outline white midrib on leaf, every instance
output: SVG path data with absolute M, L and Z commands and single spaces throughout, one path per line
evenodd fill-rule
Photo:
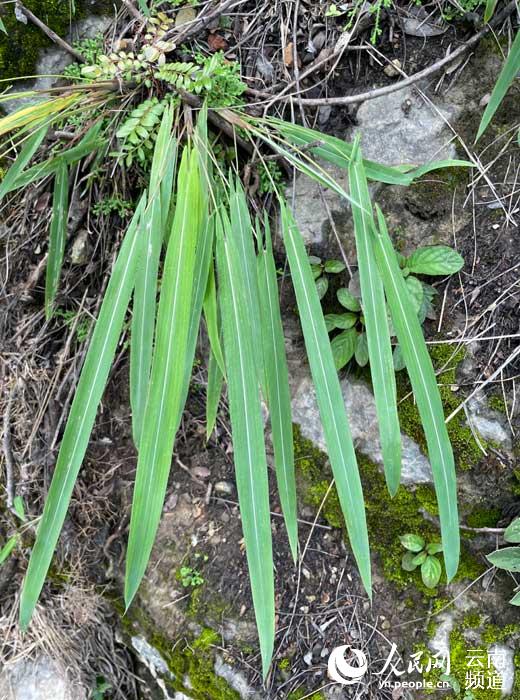
M 264 258 L 263 262 L 269 306 L 269 325 L 271 333 L 273 351 L 275 351 L 276 343 L 276 336 L 272 320 L 273 316 L 272 310 L 274 309 L 269 281 L 269 277 L 267 267 L 268 262 L 266 258 L 266 254 L 264 250 L 262 254 Z M 280 409 L 278 410 L 279 418 L 279 433 L 282 443 L 282 453 L 285 458 L 285 432 L 283 429 L 283 422 Z M 275 368 L 277 404 L 279 407 L 281 404 L 281 396 L 279 374 L 277 362 L 275 360 Z M 289 493 L 289 485 L 287 479 L 286 466 L 284 457 L 284 465 L 283 474 L 286 493 Z
M 315 343 L 319 348 L 319 342 L 312 314 L 308 296 L 305 284 L 301 284 L 305 297 L 308 313 L 308 317 L 310 320 Z M 333 413 L 333 406 L 322 358 L 320 352 L 316 353 L 319 358 L 323 380 L 322 385 L 325 387 L 330 411 Z M 293 248 L 293 253 L 298 270 L 300 280 L 303 280 L 303 272 L 301 268 L 298 256 L 295 251 L 295 246 L 291 236 L 293 236 L 290 222 L 288 222 L 287 231 L 288 231 L 290 243 Z M 335 420 L 332 421 L 334 429 L 336 441 L 340 454 L 342 454 L 340 438 Z M 352 495 L 347 482 L 347 492 L 352 508 L 354 507 L 354 503 L 352 499 Z M 347 513 L 347 516 L 350 520 L 350 513 Z
M 133 235 L 132 246 L 126 260 L 126 264 L 122 274 L 117 296 L 112 308 L 112 312 L 108 326 L 109 329 L 112 326 L 116 312 L 118 312 L 119 302 L 124 284 L 128 271 L 130 265 L 133 261 L 133 252 L 139 240 L 137 233 L 138 226 L 136 226 Z M 62 481 L 62 488 L 58 498 L 57 505 L 54 510 L 54 516 L 48 531 L 52 532 L 54 528 L 65 489 L 67 484 L 71 466 L 71 460 L 69 460 L 69 466 L 65 477 Z M 71 451 L 71 456 L 74 457 L 78 443 L 83 433 L 83 427 L 85 422 L 86 414 L 84 411 L 80 424 L 77 429 L 75 441 Z M 98 362 L 94 377 L 90 384 L 90 390 L 85 405 L 91 404 L 90 403 L 95 387 L 102 362 Z M 106 332 L 104 342 L 98 358 L 102 358 L 106 350 L 108 339 L 110 334 Z
M 229 288 L 233 310 L 233 315 L 236 339 L 238 347 L 239 363 L 241 377 L 240 386 L 244 405 L 246 413 L 246 439 L 248 463 L 248 473 L 250 489 L 251 494 L 254 494 L 253 463 L 251 448 L 249 421 L 247 414 L 247 409 L 248 405 L 244 367 L 245 366 L 244 353 L 239 325 L 238 306 L 238 301 L 233 280 L 234 278 L 231 267 L 230 254 L 227 241 L 224 238 L 224 244 L 226 264 L 228 275 Z M 254 533 L 256 545 L 255 550 L 255 555 L 259 571 L 262 571 L 262 562 L 260 558 L 260 543 L 258 537 L 258 517 L 255 504 L 255 500 L 252 496 L 251 502 L 253 513 L 253 520 L 255 524 Z
M 400 308 L 402 317 L 409 337 L 412 337 L 403 306 L 395 282 L 385 246 L 381 245 L 380 247 L 384 255 L 388 270 L 390 271 L 390 278 L 394 291 L 397 302 Z M 434 430 L 439 452 L 443 465 L 446 464 L 440 436 L 438 432 L 437 423 L 434 417 L 434 413 L 429 394 L 426 390 L 424 393 L 432 419 L 430 424 L 433 424 Z M 447 496 L 446 500 L 450 522 L 453 517 L 451 503 L 451 499 L 449 496 L 449 486 L 447 478 L 447 471 L 443 467 L 442 474 Z M 426 386 L 425 380 L 420 361 L 419 360 L 414 343 L 412 341 L 411 345 L 415 358 L 417 367 L 419 371 L 424 386 Z

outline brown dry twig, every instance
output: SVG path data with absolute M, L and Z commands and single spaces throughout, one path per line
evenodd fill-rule
M 404 88 L 436 73 L 472 48 L 493 28 L 501 24 L 517 7 L 516 0 L 513 0 L 499 13 L 495 17 L 489 24 L 454 51 L 426 68 L 403 80 L 386 86 L 355 95 L 319 98 L 302 98 L 298 95 L 298 103 L 304 106 L 320 106 L 331 105 L 336 106 L 354 104 L 384 96 Z M 292 100 L 295 94 L 289 95 L 280 94 L 271 98 L 271 103 L 283 100 Z
M 27 8 L 23 4 L 20 0 L 17 0 L 16 5 L 23 15 L 42 31 L 54 42 L 74 57 L 79 63 L 84 63 L 85 59 L 81 53 L 75 49 L 51 29 Z

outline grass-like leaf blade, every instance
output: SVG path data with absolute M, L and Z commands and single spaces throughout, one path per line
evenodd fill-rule
M 163 223 L 162 208 L 163 198 L 169 194 L 161 189 L 163 178 L 172 186 L 174 161 L 168 160 L 170 147 L 173 116 L 170 108 L 165 109 L 155 145 L 150 177 L 148 202 L 146 213 L 141 223 L 141 234 L 144 239 L 144 248 L 146 252 L 137 270 L 133 302 L 130 354 L 130 399 L 132 411 L 132 425 L 134 444 L 138 449 L 140 439 L 149 383 L 152 358 L 157 299 L 158 273 L 160 255 L 163 241 Z
M 5 175 L 0 184 L 0 202 L 6 194 L 15 188 L 15 184 L 17 179 L 24 170 L 38 149 L 46 134 L 49 127 L 45 126 L 37 130 L 27 138 L 24 145 L 13 164 Z
M 276 270 L 272 249 L 271 234 L 266 216 L 264 225 L 265 239 L 265 247 L 260 250 L 258 257 L 258 280 L 264 368 L 264 372 L 271 423 L 276 475 L 279 494 L 293 560 L 297 561 L 298 543 L 297 508 L 290 392 L 283 328 L 281 319 Z
M 100 134 L 103 123 L 101 119 L 88 130 L 76 146 L 70 147 L 56 153 L 50 158 L 27 169 L 19 175 L 6 192 L 24 187 L 55 172 L 57 166 L 62 161 L 67 165 L 71 165 L 88 155 L 103 144 Z
M 222 389 L 224 377 L 218 362 L 211 348 L 208 363 L 208 372 L 206 404 L 206 439 L 209 439 L 215 427 L 218 410 Z
M 397 408 L 396 385 L 383 285 L 372 249 L 372 234 L 373 220 L 371 199 L 357 140 L 349 168 L 349 178 L 350 188 L 353 199 L 362 203 L 363 208 L 353 205 L 352 209 L 355 233 L 357 257 L 370 368 L 375 400 L 386 480 L 390 494 L 394 496 L 399 487 L 401 468 L 401 436 Z
M 125 584 L 125 601 L 128 608 L 135 595 L 146 569 L 161 516 L 170 468 L 174 441 L 186 396 L 184 391 L 186 370 L 184 360 L 187 356 L 192 305 L 196 252 L 201 220 L 200 201 L 200 180 L 196 151 L 186 146 L 180 164 L 177 189 L 177 204 L 165 260 L 157 319 L 155 345 L 148 396 L 144 414 L 133 499 L 127 556 Z
M 362 489 L 355 452 L 345 410 L 345 406 L 337 374 L 320 303 L 313 276 L 301 235 L 291 215 L 283 203 L 281 203 L 281 219 L 284 241 L 296 296 L 305 342 L 330 461 L 342 510 L 344 515 L 351 546 L 366 591 L 371 597 L 371 577 L 370 554 Z
M 219 366 L 221 374 L 225 375 L 225 366 L 220 339 L 218 319 L 218 309 L 214 267 L 212 264 L 209 271 L 203 305 L 206 327 L 212 353 Z
M 252 317 L 247 305 L 246 280 L 238 247 L 229 222 L 226 217 L 222 231 L 220 218 L 217 223 L 217 259 L 219 278 L 220 305 L 222 317 L 224 344 L 236 479 L 244 537 L 251 583 L 252 594 L 261 650 L 263 675 L 267 675 L 273 652 L 275 619 L 274 602 L 274 583 L 268 481 L 258 377 L 258 365 L 253 340 Z
M 487 128 L 490 122 L 506 94 L 509 88 L 520 71 L 520 30 L 518 30 L 507 58 L 496 82 L 489 101 L 487 105 L 481 120 L 475 141 L 478 141 Z
M 397 261 L 381 210 L 377 207 L 378 228 L 374 229 L 373 238 L 375 255 L 384 286 L 393 324 L 410 379 L 425 433 L 438 502 L 447 579 L 451 580 L 457 571 L 460 551 L 456 480 L 453 453 L 445 423 L 443 408 L 432 363 L 425 344 L 419 320 Z
M 28 625 L 42 588 L 66 514 L 72 491 L 86 450 L 98 407 L 104 390 L 116 349 L 135 279 L 135 272 L 141 251 L 140 240 L 137 234 L 139 221 L 146 197 L 144 193 L 123 241 L 107 287 L 72 404 L 60 448 L 56 466 L 36 538 L 22 590 L 20 606 L 20 625 L 24 630 Z
M 51 318 L 55 297 L 58 289 L 64 254 L 67 229 L 68 207 L 68 191 L 69 183 L 67 166 L 62 162 L 57 166 L 53 195 L 53 205 L 49 236 L 49 247 L 46 271 L 45 294 L 45 313 L 47 319 Z
M 274 118 L 269 118 L 266 122 L 277 130 L 295 146 L 310 148 L 311 154 L 339 167 L 347 169 L 351 160 L 353 145 L 341 139 L 295 124 Z M 363 160 L 367 178 L 388 184 L 408 185 L 416 178 L 430 171 L 450 167 L 474 167 L 469 161 L 457 160 L 449 160 L 437 161 L 418 167 L 412 165 L 403 165 L 395 167 L 385 165 L 369 160 Z

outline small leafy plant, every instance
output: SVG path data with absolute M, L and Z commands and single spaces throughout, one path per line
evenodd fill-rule
M 92 690 L 91 697 L 92 700 L 105 700 L 107 693 L 112 689 L 112 685 L 107 682 L 103 676 L 96 676 L 95 686 Z
M 178 577 L 184 588 L 190 587 L 195 588 L 200 586 L 204 584 L 204 579 L 198 570 L 189 566 L 181 567 L 178 573 Z
M 496 567 L 512 573 L 520 573 L 520 546 L 514 546 L 512 547 L 506 547 L 499 549 L 487 555 L 488 561 Z M 506 529 L 504 533 L 504 541 L 511 544 L 520 544 L 520 518 L 516 518 Z M 520 586 L 518 586 L 514 596 L 509 602 L 516 606 L 520 606 Z
M 8 538 L 6 542 L 0 547 L 0 566 L 4 563 L 15 550 L 21 542 L 21 532 L 17 531 L 15 534 Z M 25 510 L 23 504 L 23 502 L 20 496 L 14 496 L 12 509 L 16 517 L 20 522 L 22 524 L 26 522 Z
M 420 567 L 421 577 L 423 582 L 426 587 L 431 589 L 436 587 L 439 582 L 442 571 L 442 566 L 440 561 L 435 555 L 443 551 L 443 545 L 439 542 L 426 543 L 421 536 L 411 533 L 399 537 L 402 546 L 407 550 L 402 558 L 402 568 L 406 571 L 410 572 Z
M 340 313 L 329 313 L 324 316 L 328 332 L 332 334 L 331 345 L 337 370 L 342 369 L 353 357 L 359 366 L 364 367 L 368 362 L 368 351 L 358 274 L 354 273 L 349 287 L 342 287 L 336 291 L 337 301 L 346 310 Z M 441 276 L 453 274 L 461 269 L 464 264 L 463 258 L 451 247 L 438 245 L 419 248 L 407 258 L 396 252 L 396 256 L 411 300 L 421 324 L 433 314 L 432 300 L 436 292 L 434 287 L 419 279 L 415 275 Z M 345 269 L 345 264 L 339 260 L 329 260 L 323 263 L 318 257 L 310 256 L 310 261 L 316 280 L 316 286 L 321 300 L 329 289 L 329 275 L 342 273 Z M 403 370 L 405 366 L 399 344 L 393 350 L 393 364 L 396 371 Z M 391 336 L 394 337 L 393 326 L 389 324 Z

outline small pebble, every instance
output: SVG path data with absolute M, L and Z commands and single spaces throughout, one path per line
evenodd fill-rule
M 234 486 L 231 482 L 225 481 L 217 481 L 214 486 L 214 492 L 227 495 L 232 495 L 234 492 Z
M 391 78 L 399 76 L 401 71 L 402 65 L 399 59 L 395 59 L 385 67 L 383 72 L 386 76 Z

